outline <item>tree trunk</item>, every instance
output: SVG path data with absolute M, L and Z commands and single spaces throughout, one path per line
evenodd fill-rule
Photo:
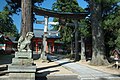
M 91 2 L 90 1 L 91 12 L 91 16 L 92 30 L 92 47 L 93 51 L 92 55 L 93 53 L 91 63 L 93 65 L 107 65 L 108 63 L 108 62 L 105 56 L 105 51 L 104 38 L 101 22 L 102 22 L 101 9 L 101 4 L 96 2 L 94 1 L 96 0 L 90 0 Z
M 27 32 L 32 32 L 33 30 L 33 22 L 32 15 L 33 17 L 32 8 L 32 0 L 21 0 L 22 2 L 21 1 L 22 5 L 21 3 L 22 11 L 22 19 L 21 24 L 22 22 L 21 27 L 21 34 L 24 38 Z

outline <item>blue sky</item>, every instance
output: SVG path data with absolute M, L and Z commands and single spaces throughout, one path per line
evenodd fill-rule
M 20 32 L 21 22 L 21 13 L 18 14 L 20 15 L 14 14 L 12 17 L 14 21 L 15 26 L 16 25 L 19 32 Z M 52 4 L 57 0 L 46 0 L 42 3 L 41 7 L 45 8 L 50 9 L 52 8 Z M 79 4 L 79 6 L 81 6 L 83 8 L 87 7 L 87 3 L 83 0 L 77 0 Z M 33 26 L 35 30 L 36 29 L 43 29 L 44 27 L 44 25 L 42 24 L 35 24 L 35 22 Z M 0 3 L 0 10 L 1 12 L 6 3 L 5 0 L 1 0 Z M 44 17 L 42 16 L 36 16 L 37 20 L 44 20 Z M 52 21 L 53 18 L 49 18 L 49 21 Z M 52 27 L 51 28 L 49 24 L 49 29 L 53 28 Z

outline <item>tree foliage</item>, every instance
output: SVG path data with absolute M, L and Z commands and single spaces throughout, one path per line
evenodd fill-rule
M 76 0 L 57 0 L 53 5 L 52 7 L 54 11 L 67 12 L 82 12 L 85 10 L 83 9 L 81 7 L 80 8 Z M 74 35 L 75 30 L 75 26 L 72 26 L 63 24 L 64 28 L 63 26 L 62 29 L 60 33 L 61 33 L 62 37 L 62 39 L 60 39 L 66 43 L 70 43 L 71 39 L 75 37 L 71 37 L 71 35 Z M 73 20 L 71 19 L 64 19 L 64 23 L 73 23 Z M 59 19 L 59 20 L 58 19 L 54 19 L 54 21 L 59 21 L 62 22 L 63 19 Z M 58 29 L 58 26 L 53 27 L 57 29 Z M 79 30 L 81 30 L 80 27 L 79 25 Z
M 64 12 L 80 12 L 85 11 L 80 7 L 79 6 L 76 0 L 56 0 L 58 1 L 54 3 L 53 6 L 53 10 Z
M 12 13 L 15 13 L 18 14 L 16 13 L 21 11 L 20 7 L 21 9 L 21 0 L 6 0 L 7 4 L 7 6 Z M 32 0 L 32 4 L 35 5 L 39 5 L 45 0 Z
M 105 37 L 105 40 L 106 48 L 110 50 L 116 48 L 120 48 L 120 43 L 119 38 L 120 34 L 119 30 L 120 26 L 120 0 L 105 0 L 102 2 L 106 5 L 102 5 L 103 15 L 103 22 L 102 22 L 105 34 L 104 33 Z M 108 52 L 109 54 L 109 51 Z
M 84 19 L 80 20 L 79 30 L 81 34 L 84 38 L 90 37 L 91 35 L 91 25 L 88 20 L 89 19 Z
M 3 11 L 0 12 L 0 30 L 6 34 L 7 36 L 9 32 L 10 37 L 11 36 L 16 36 L 16 35 L 18 32 L 16 26 L 14 25 L 11 13 L 8 8 L 9 7 L 5 7 L 3 10 Z
M 98 13 L 101 13 L 102 17 L 101 15 L 102 19 L 102 27 L 104 30 L 104 34 L 105 38 L 106 42 L 105 40 L 106 44 L 111 44 L 109 46 L 111 46 L 116 45 L 111 43 L 114 43 L 115 37 L 117 37 L 117 35 L 120 23 L 119 25 L 120 21 L 119 22 L 120 17 L 120 0 L 91 0 L 93 1 L 97 3 L 95 4 L 101 4 L 101 12 Z M 86 1 L 90 1 L 90 0 L 86 0 Z

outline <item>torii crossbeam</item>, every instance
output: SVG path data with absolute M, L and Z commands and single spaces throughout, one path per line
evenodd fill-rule
M 88 14 L 88 12 L 72 12 L 74 13 L 68 12 L 60 12 L 47 9 L 38 7 L 34 7 L 33 10 L 34 11 L 36 15 L 47 16 L 51 17 L 64 18 L 68 18 L 77 19 L 81 19 L 85 18 Z

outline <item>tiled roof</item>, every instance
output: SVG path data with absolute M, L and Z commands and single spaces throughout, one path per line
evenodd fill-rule
M 2 34 L 2 36 L 0 36 L 0 43 L 10 42 L 15 43 L 17 43 L 17 41 L 15 41 L 16 37 L 9 36 L 5 36 L 3 32 L 1 31 L 0 30 L 0 34 Z
M 33 32 L 34 32 L 34 36 L 37 37 L 42 38 L 43 34 L 44 34 L 43 29 L 34 29 Z

